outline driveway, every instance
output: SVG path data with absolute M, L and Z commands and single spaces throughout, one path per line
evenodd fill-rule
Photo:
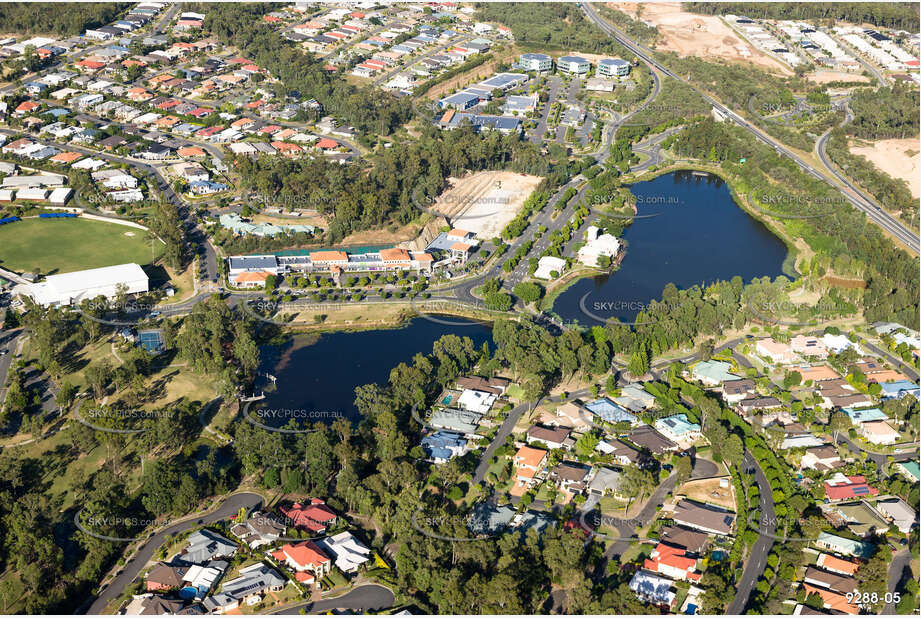
M 262 497 L 254 493 L 241 493 L 230 495 L 218 509 L 200 517 L 193 517 L 164 529 L 145 542 L 138 553 L 127 563 L 121 573 L 108 583 L 85 613 L 90 614 L 100 614 L 109 602 L 120 595 L 130 583 L 134 581 L 152 558 L 155 552 L 169 537 L 203 524 L 210 524 L 236 514 L 241 508 L 252 509 L 262 503 Z
M 272 613 L 277 614 L 314 614 L 330 612 L 334 610 L 349 610 L 353 612 L 366 614 L 377 611 L 391 608 L 396 600 L 390 589 L 378 584 L 369 584 L 360 586 L 341 596 L 334 598 L 292 606 Z

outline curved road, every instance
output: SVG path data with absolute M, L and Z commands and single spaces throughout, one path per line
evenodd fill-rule
M 128 585 L 134 581 L 152 558 L 155 552 L 166 540 L 168 536 L 183 532 L 199 525 L 212 523 L 236 514 L 243 507 L 251 509 L 261 504 L 263 500 L 258 494 L 250 493 L 238 493 L 230 496 L 215 510 L 200 517 L 193 517 L 165 528 L 143 543 L 140 549 L 133 558 L 126 563 L 122 571 L 112 580 L 108 583 L 85 613 L 90 614 L 100 614 L 107 604 L 122 593 Z
M 332 610 L 349 610 L 353 612 L 366 614 L 377 611 L 391 608 L 395 601 L 394 595 L 390 589 L 378 584 L 360 585 L 347 593 L 338 597 L 292 606 L 272 613 L 274 615 L 301 614 L 299 613 L 313 614 L 330 612 Z
M 749 471 L 753 471 L 760 494 L 760 514 L 759 537 L 752 548 L 741 577 L 737 584 L 737 591 L 734 599 L 727 610 L 726 615 L 739 615 L 743 614 L 754 587 L 759 577 L 763 574 L 767 557 L 773 545 L 776 528 L 776 519 L 771 486 L 759 465 L 748 451 L 742 461 Z M 748 522 L 738 522 L 739 535 L 743 529 L 743 525 L 747 527 Z
M 587 18 L 649 65 L 666 75 L 687 84 L 695 89 L 715 109 L 781 155 L 791 159 L 805 172 L 820 180 L 824 180 L 842 192 L 849 203 L 865 213 L 875 223 L 908 247 L 915 254 L 919 254 L 919 237 L 880 207 L 876 202 L 848 183 L 841 184 L 830 180 L 793 152 L 763 133 L 753 125 L 692 83 L 684 79 L 672 72 L 653 58 L 652 51 L 629 38 L 598 15 L 589 2 L 580 2 L 581 7 Z M 834 178 L 838 180 L 837 174 Z

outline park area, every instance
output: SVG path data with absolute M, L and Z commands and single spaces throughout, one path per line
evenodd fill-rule
M 148 264 L 152 262 L 151 240 L 146 231 L 121 225 L 79 218 L 69 219 L 47 219 L 29 218 L 0 226 L 0 267 L 19 273 L 30 272 L 48 275 L 102 267 L 126 263 Z M 153 241 L 153 258 L 159 257 L 163 250 L 163 244 L 158 240 Z

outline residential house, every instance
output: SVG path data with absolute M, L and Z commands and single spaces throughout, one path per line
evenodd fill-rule
M 244 522 L 238 523 L 231 527 L 230 532 L 251 548 L 255 549 L 264 545 L 270 545 L 286 534 L 287 527 L 271 515 L 256 511 Z
M 607 398 L 603 398 L 585 404 L 583 407 L 603 421 L 614 424 L 621 423 L 627 423 L 633 426 L 640 424 L 639 420 L 636 416 L 614 402 Z
M 575 442 L 569 437 L 570 432 L 569 428 L 559 427 L 553 429 L 537 425 L 530 427 L 527 431 L 526 440 L 529 445 L 537 442 L 541 443 L 550 449 L 571 449 Z
M 894 525 L 904 534 L 908 534 L 918 523 L 918 515 L 913 508 L 900 498 L 893 496 L 881 497 L 875 502 L 875 507 L 880 514 L 890 523 Z
M 329 508 L 322 499 L 314 498 L 305 504 L 297 503 L 279 508 L 279 512 L 287 519 L 286 523 L 299 530 L 304 530 L 316 534 L 324 533 L 337 522 L 337 514 Z
M 295 578 L 302 583 L 316 584 L 319 589 L 319 581 L 331 572 L 332 559 L 325 554 L 315 542 L 310 540 L 306 540 L 295 543 L 287 543 L 277 550 L 271 552 L 271 556 L 280 563 L 284 563 L 295 571 Z M 311 574 L 310 578 L 304 575 Z
M 643 568 L 649 571 L 663 575 L 676 580 L 695 582 L 699 582 L 702 575 L 697 569 L 697 560 L 687 555 L 683 547 L 677 547 L 661 542 L 651 552 L 649 557 L 644 561 Z
M 842 377 L 827 365 L 822 365 L 810 366 L 804 365 L 791 368 L 791 371 L 799 373 L 803 383 L 810 381 L 817 383 L 832 380 L 840 380 Z M 841 380 L 846 383 L 846 381 Z
M 635 444 L 650 451 L 652 454 L 661 454 L 679 449 L 678 444 L 657 431 L 648 425 L 643 425 L 631 431 L 628 435 L 629 440 Z
M 222 590 L 223 593 L 246 605 L 254 605 L 261 601 L 264 595 L 270 592 L 281 591 L 287 583 L 286 579 L 273 569 L 261 563 L 257 563 L 240 570 L 240 577 L 224 583 Z
M 176 590 L 182 587 L 183 581 L 183 577 L 187 572 L 189 567 L 184 565 L 176 565 L 159 562 L 151 568 L 146 577 L 146 590 L 150 592 Z
M 828 356 L 828 351 L 822 340 L 816 337 L 807 335 L 795 335 L 790 342 L 790 347 L 793 353 L 806 357 L 817 357 L 824 358 Z
M 857 429 L 858 433 L 863 436 L 866 440 L 875 444 L 880 444 L 889 445 L 897 443 L 901 438 L 900 433 L 894 429 L 888 422 L 881 421 L 874 421 L 861 423 Z
M 859 564 L 851 561 L 847 560 L 825 553 L 821 553 L 816 561 L 816 565 L 824 570 L 842 575 L 853 576 L 859 568 Z
M 823 532 L 819 534 L 815 543 L 817 547 L 840 554 L 860 558 L 868 558 L 873 552 L 874 546 L 870 543 L 852 540 Z
M 588 489 L 591 494 L 601 496 L 610 494 L 616 497 L 620 497 L 620 485 L 622 476 L 620 472 L 610 468 L 600 467 L 588 485 Z
M 738 405 L 739 409 L 747 416 L 751 415 L 754 412 L 758 412 L 776 409 L 782 407 L 782 403 L 776 397 L 753 397 L 741 401 Z
M 336 535 L 327 537 L 318 542 L 319 547 L 328 555 L 332 556 L 338 569 L 346 573 L 355 573 L 361 565 L 371 560 L 372 554 L 371 550 L 358 541 L 350 532 L 343 532 Z
M 535 482 L 537 474 L 542 470 L 547 458 L 547 451 L 526 446 L 522 446 L 517 452 L 513 458 L 513 462 L 516 468 L 516 480 L 519 486 L 524 487 L 529 487 Z
M 643 601 L 656 605 L 671 607 L 675 600 L 676 594 L 672 589 L 673 581 L 646 570 L 642 569 L 636 572 L 629 583 L 630 589 Z
M 890 524 L 874 509 L 866 502 L 861 500 L 854 502 L 843 502 L 822 506 L 823 513 L 837 528 L 845 524 L 851 532 L 861 537 L 865 537 L 887 531 Z
M 636 383 L 625 385 L 621 390 L 621 396 L 612 398 L 615 403 L 635 414 L 647 409 L 655 405 L 655 397 L 644 389 L 642 384 Z
M 686 414 L 683 413 L 656 420 L 654 424 L 655 428 L 663 435 L 667 438 L 675 442 L 689 444 L 701 438 L 701 427 L 699 424 L 690 422 Z
M 808 448 L 800 460 L 800 469 L 813 469 L 821 471 L 827 471 L 843 465 L 837 450 L 834 446 L 826 444 L 825 445 Z
M 659 540 L 672 546 L 684 548 L 686 553 L 697 556 L 702 556 L 709 542 L 709 538 L 707 534 L 679 526 L 669 526 L 659 530 Z
M 811 566 L 806 569 L 803 581 L 808 584 L 810 584 L 842 594 L 854 593 L 857 589 L 857 582 L 853 577 L 822 570 Z
M 578 405 L 571 401 L 568 401 L 557 407 L 555 411 L 549 415 L 544 415 L 544 421 L 549 424 L 553 424 L 561 426 L 570 427 L 575 431 L 583 432 L 591 428 L 591 424 L 589 421 L 589 415 Z
M 717 507 L 696 502 L 684 498 L 675 506 L 672 518 L 675 522 L 684 526 L 712 534 L 727 536 L 732 533 L 736 517 L 735 513 L 721 509 Z
M 830 610 L 835 613 L 841 613 L 854 615 L 859 614 L 859 606 L 849 601 L 847 596 L 806 583 L 804 583 L 803 588 L 807 595 L 817 594 L 821 597 L 823 604 L 823 608 Z
M 739 380 L 740 377 L 730 372 L 731 364 L 727 362 L 710 360 L 698 363 L 691 369 L 691 377 L 707 386 L 716 386 L 725 381 Z
M 749 395 L 756 392 L 756 388 L 754 380 L 748 379 L 739 379 L 737 380 L 731 380 L 723 382 L 721 389 L 723 399 L 730 403 L 736 403 L 748 398 Z
M 775 364 L 791 364 L 799 362 L 800 358 L 793 352 L 790 345 L 776 341 L 772 338 L 766 338 L 757 341 L 755 347 L 756 353 L 769 359 Z
M 921 399 L 921 390 L 917 384 L 907 380 L 901 380 L 897 381 L 880 383 L 882 389 L 881 396 L 884 399 L 900 399 L 906 396 L 911 396 L 917 399 Z
M 916 483 L 921 481 L 921 466 L 918 461 L 903 461 L 895 464 L 895 468 L 904 476 L 908 479 Z
M 869 486 L 865 477 L 860 475 L 846 476 L 841 473 L 837 473 L 824 482 L 826 497 L 831 502 L 857 499 L 871 495 L 876 495 L 879 493 L 878 489 Z
M 233 557 L 237 549 L 237 545 L 224 537 L 207 529 L 202 529 L 191 534 L 187 539 L 188 545 L 179 556 L 182 560 L 191 564 L 201 564 L 216 559 Z
M 640 465 L 646 458 L 641 451 L 619 440 L 613 440 L 609 441 L 601 441 L 596 445 L 596 449 L 604 454 L 609 454 L 613 456 L 613 461 L 623 466 L 632 465 Z
M 562 491 L 570 493 L 580 493 L 586 489 L 587 481 L 591 474 L 591 468 L 572 462 L 562 462 L 551 470 L 549 477 Z

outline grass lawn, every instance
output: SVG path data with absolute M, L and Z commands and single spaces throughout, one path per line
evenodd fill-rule
M 77 218 L 51 220 L 27 219 L 0 227 L 0 266 L 18 272 L 39 272 L 45 274 L 61 273 L 133 262 L 143 265 L 151 263 L 151 243 L 145 231 L 121 225 Z M 154 258 L 158 257 L 163 251 L 163 244 L 154 240 Z

